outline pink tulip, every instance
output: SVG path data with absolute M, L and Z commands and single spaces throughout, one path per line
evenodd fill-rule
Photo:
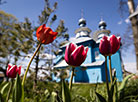
M 18 72 L 19 76 L 21 73 L 21 66 L 17 67 L 16 65 L 12 65 L 8 64 L 8 69 L 7 67 L 6 75 L 10 78 L 15 78 Z
M 67 47 L 66 45 L 65 56 L 65 60 L 69 65 L 73 66 L 77 67 L 75 66 L 80 66 L 85 60 L 87 55 L 88 49 L 88 47 L 85 49 L 83 45 L 82 45 L 78 47 L 76 47 L 78 46 L 72 43 L 70 43 Z
M 114 54 L 119 50 L 120 46 L 120 43 L 121 39 L 119 36 L 118 38 L 114 35 L 112 35 L 112 36 L 108 38 L 108 37 L 105 36 L 101 39 L 99 47 L 99 50 L 102 55 L 107 56 Z

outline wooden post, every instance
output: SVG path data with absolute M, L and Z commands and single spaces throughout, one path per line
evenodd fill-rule
M 133 32 L 133 36 L 134 42 L 135 50 L 136 54 L 135 52 L 136 56 L 136 67 L 138 72 L 138 18 L 137 17 L 138 15 L 135 16 L 131 17 L 130 19 L 132 27 Z M 135 12 L 135 8 L 134 1 L 132 0 L 128 0 L 127 4 L 128 4 L 129 11 L 130 15 L 134 13 Z

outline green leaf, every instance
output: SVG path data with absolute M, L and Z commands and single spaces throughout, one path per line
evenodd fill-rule
M 1 90 L 1 94 L 4 94 L 6 90 L 7 92 L 8 90 L 8 88 L 10 83 L 8 83 L 4 85 Z
M 47 88 L 44 93 L 47 100 L 50 95 L 50 93 Z
M 20 76 L 17 74 L 17 75 L 14 86 L 13 93 L 12 102 L 21 102 L 22 98 L 22 88 Z
M 98 98 L 100 102 L 106 102 L 106 100 L 103 96 L 96 92 L 95 93 Z
M 1 89 L 1 93 L 2 97 L 6 100 L 6 97 L 10 86 L 10 82 L 6 83 Z
M 57 93 L 56 92 L 52 92 L 51 95 L 51 97 L 50 102 L 56 102 Z
M 123 90 L 125 87 L 127 83 L 129 78 L 130 78 L 135 74 L 130 74 L 132 75 L 127 75 L 129 76 L 125 77 L 119 88 L 119 91 Z
M 62 96 L 63 102 L 71 102 L 71 97 L 69 89 L 64 80 L 62 80 Z
M 0 102 L 4 102 L 4 100 L 1 93 L 0 94 Z
M 110 97 L 108 97 L 108 100 L 112 100 L 113 102 L 113 96 L 115 95 L 115 91 L 114 88 L 115 90 L 116 78 L 113 78 L 113 83 L 111 85 L 111 89 L 109 90 L 110 94 Z
M 1 84 L 0 82 L 0 91 L 3 87 L 3 86 L 7 84 L 6 80 L 5 82 L 4 80 Z

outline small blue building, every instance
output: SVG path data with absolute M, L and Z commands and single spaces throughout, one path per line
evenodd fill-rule
M 90 35 L 91 31 L 87 26 L 86 28 L 86 20 L 83 18 L 82 17 L 79 21 L 79 28 L 75 30 L 76 37 L 74 41 L 72 41 L 78 45 L 78 46 L 81 45 L 87 46 L 89 48 L 86 59 L 83 64 L 79 67 L 76 67 L 75 70 L 75 75 L 73 80 L 74 82 L 83 83 L 101 83 L 106 81 L 105 74 L 105 60 L 104 56 L 100 54 L 99 50 L 99 46 L 100 40 L 104 35 L 109 36 L 110 36 L 110 30 L 106 30 L 106 22 L 105 22 L 102 20 L 100 21 L 99 26 L 99 31 L 98 29 L 95 33 L 94 31 L 92 38 Z M 112 62 L 111 60 L 112 65 L 112 69 L 116 69 L 116 74 L 118 81 L 122 81 L 123 78 L 121 64 L 120 51 L 118 51 L 118 52 L 111 56 Z M 60 48 L 60 51 L 56 58 L 55 62 L 55 66 L 54 67 L 58 69 L 64 69 L 68 67 L 68 64 L 65 62 L 64 57 L 64 56 L 66 45 L 67 45 L 71 42 L 67 42 L 65 45 Z M 109 76 L 109 66 L 108 67 L 108 78 Z M 71 78 L 67 79 L 70 80 L 70 79 Z M 109 65 L 108 63 L 106 64 Z M 108 62 L 108 60 L 106 61 Z M 110 79 L 109 77 L 108 79 Z

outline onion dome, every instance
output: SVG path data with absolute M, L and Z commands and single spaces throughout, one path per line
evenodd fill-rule
M 85 27 L 86 25 L 86 20 L 84 18 L 80 18 L 82 19 L 79 19 L 79 26 L 81 27 Z
M 99 23 L 99 28 L 102 29 L 106 29 L 106 25 L 107 26 L 105 21 L 101 20 Z

